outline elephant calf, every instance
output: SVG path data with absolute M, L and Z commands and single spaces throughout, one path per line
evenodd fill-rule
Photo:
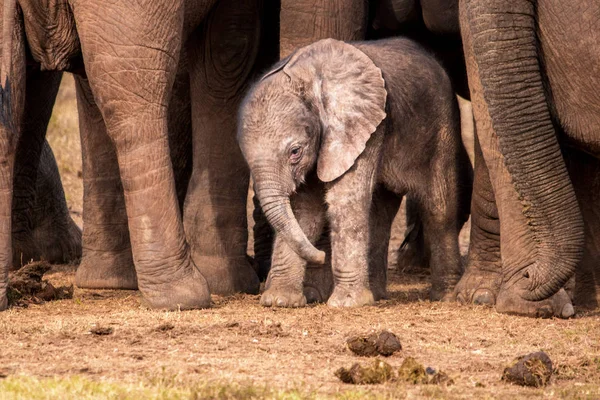
M 279 63 L 258 82 L 248 94 L 241 108 L 238 139 L 254 180 L 256 193 L 267 218 L 276 233 L 271 270 L 260 302 L 267 306 L 304 306 L 308 300 L 303 287 L 307 264 L 325 264 L 326 253 L 316 248 L 313 243 L 323 244 L 323 229 L 328 226 L 331 261 L 334 288 L 327 303 L 332 306 L 359 306 L 371 304 L 386 294 L 386 268 L 390 226 L 403 196 L 408 194 L 420 207 L 432 268 L 432 299 L 442 299 L 451 292 L 461 275 L 458 234 L 468 215 L 472 173 L 467 153 L 461 143 L 459 108 L 448 76 L 435 59 L 415 43 L 407 39 L 397 38 L 378 41 L 349 43 L 330 39 L 322 40 L 300 49 Z M 326 290 L 317 287 L 316 292 L 326 299 Z

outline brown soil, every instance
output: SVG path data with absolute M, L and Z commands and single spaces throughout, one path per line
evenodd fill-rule
M 132 291 L 98 291 L 75 289 L 74 299 L 30 305 L 26 308 L 12 308 L 0 315 L 0 355 L 4 373 L 40 376 L 84 375 L 91 378 L 135 382 L 166 375 L 186 380 L 238 382 L 252 382 L 286 388 L 304 385 L 319 391 L 336 392 L 347 388 L 333 373 L 341 367 L 350 366 L 359 361 L 370 362 L 353 354 L 346 346 L 346 338 L 361 332 L 386 329 L 402 338 L 403 350 L 385 359 L 397 371 L 406 357 L 413 357 L 425 366 L 445 371 L 456 383 L 446 389 L 454 393 L 470 393 L 475 389 L 490 393 L 524 393 L 524 389 L 501 381 L 504 367 L 518 355 L 543 349 L 554 361 L 555 373 L 547 389 L 557 393 L 576 384 L 600 385 L 600 316 L 597 312 L 579 314 L 572 320 L 539 320 L 499 314 L 488 308 L 427 301 L 428 285 L 426 278 L 391 273 L 390 300 L 381 301 L 377 306 L 342 310 L 320 305 L 299 309 L 273 309 L 259 306 L 258 296 L 242 295 L 230 298 L 213 297 L 214 306 L 207 310 L 176 312 L 151 311 L 140 306 L 140 293 Z M 56 287 L 74 282 L 74 266 L 55 266 L 46 277 Z M 392 383 L 369 387 L 373 390 L 386 392 Z M 108 334 L 94 332 L 99 327 L 104 328 Z

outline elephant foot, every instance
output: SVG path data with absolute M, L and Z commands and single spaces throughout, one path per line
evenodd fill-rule
M 143 295 L 142 303 L 152 309 L 171 310 L 183 310 L 207 308 L 210 307 L 211 301 L 209 288 L 207 282 L 200 272 L 193 266 L 191 273 L 185 275 L 180 279 L 161 284 L 147 285 L 140 286 L 140 290 Z
M 76 272 L 75 282 L 77 287 L 89 289 L 137 290 L 138 286 L 137 277 L 133 262 L 130 247 L 120 252 L 106 252 L 86 251 Z
M 371 290 L 361 286 L 353 286 L 351 287 L 338 285 L 336 286 L 327 303 L 330 307 L 357 307 L 375 304 L 375 299 Z
M 571 300 L 569 296 L 563 288 L 553 296 L 546 300 L 537 302 L 533 302 L 525 300 L 516 293 L 509 290 L 501 290 L 496 301 L 496 310 L 500 313 L 504 313 L 539 318 L 552 318 L 550 317 L 568 318 L 572 317 L 575 313 Z
M 281 287 L 279 288 L 269 288 L 263 293 L 260 300 L 260 304 L 267 307 L 288 307 L 292 308 L 303 307 L 307 304 L 307 299 L 303 293 L 291 288 Z
M 18 268 L 26 264 L 31 261 L 45 260 L 52 264 L 58 264 L 74 262 L 80 259 L 82 254 L 82 232 L 72 219 L 67 216 L 68 220 L 64 223 L 53 223 L 53 221 L 44 222 L 34 228 L 32 232 L 24 232 L 13 235 L 13 266 Z
M 468 268 L 456 286 L 452 294 L 447 299 L 453 299 L 462 304 L 471 304 L 493 306 L 496 302 L 497 297 L 500 287 L 502 277 L 499 273 L 473 268 Z
M 257 274 L 246 256 L 234 258 L 228 258 L 208 256 L 197 256 L 193 258 L 200 271 L 208 283 L 211 293 L 225 296 L 238 293 L 259 294 L 260 282 Z
M 373 295 L 374 300 L 376 301 L 383 300 L 388 298 L 387 293 L 387 291 L 385 287 L 376 286 L 371 288 L 371 291 Z
M 429 295 L 431 301 L 450 301 L 454 299 L 454 291 L 452 287 L 448 285 L 432 285 Z
M 8 299 L 6 295 L 6 293 L 5 293 L 1 295 L 0 296 L 0 311 L 3 311 L 7 309 L 8 307 Z
M 306 270 L 304 281 L 304 295 L 308 303 L 321 303 L 327 301 L 333 290 L 333 276 L 330 265 L 323 266 L 309 265 Z

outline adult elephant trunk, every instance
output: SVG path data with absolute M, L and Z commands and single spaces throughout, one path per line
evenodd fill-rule
M 265 215 L 267 219 L 274 229 L 296 253 L 309 262 L 319 264 L 324 264 L 325 260 L 325 253 L 315 248 L 303 232 L 296 219 L 291 208 L 289 196 L 281 188 L 282 185 L 278 184 L 268 177 L 261 177 L 259 174 L 255 179 L 256 194 L 259 200 Z
M 494 132 L 500 152 L 497 157 L 504 165 L 510 178 L 509 186 L 515 190 L 522 210 L 510 209 L 527 226 L 518 226 L 518 233 L 509 238 L 511 232 L 503 230 L 503 263 L 507 264 L 505 257 L 513 250 L 504 248 L 505 240 L 518 244 L 526 243 L 523 247 L 534 251 L 522 254 L 521 265 L 506 265 L 509 282 L 524 279 L 522 298 L 531 301 L 540 301 L 553 295 L 569 280 L 581 258 L 584 242 L 583 223 L 572 186 L 562 156 L 548 106 L 542 78 L 536 32 L 536 2 L 529 0 L 462 0 L 460 8 L 462 32 L 474 109 L 478 109 L 478 130 Z M 499 188 L 495 187 L 497 198 Z

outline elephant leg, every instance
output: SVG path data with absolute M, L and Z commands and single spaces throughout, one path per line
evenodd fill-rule
M 322 303 L 328 300 L 333 290 L 334 285 L 330 256 L 323 265 L 307 263 L 304 278 L 304 286 L 303 290 L 307 303 Z M 331 253 L 330 232 L 326 217 L 324 216 L 324 221 L 321 235 L 315 243 L 315 247 L 323 251 L 330 255 Z M 322 207 L 322 197 L 319 205 Z
M 567 166 L 577 197 L 585 225 L 585 233 L 586 245 L 582 260 L 575 274 L 574 285 L 570 294 L 576 307 L 594 309 L 598 307 L 600 299 L 600 267 L 598 261 L 600 257 L 600 179 L 600 160 L 584 153 L 570 148 L 565 148 L 564 153 Z
M 298 48 L 308 45 L 322 39 L 329 38 L 346 41 L 357 40 L 365 40 L 367 29 L 369 5 L 367 1 L 345 0 L 333 0 L 329 1 L 317 0 L 281 0 L 281 18 L 280 22 L 281 30 L 281 58 L 286 57 Z
M 502 280 L 502 265 L 500 251 L 500 223 L 494 193 L 489 175 L 477 136 L 474 136 L 474 181 L 471 205 L 471 225 L 469 251 L 465 271 L 455 290 L 456 300 L 461 303 L 469 303 L 491 305 L 495 304 Z
M 192 171 L 192 119 L 190 89 L 190 80 L 185 60 L 181 59 L 179 65 L 178 70 L 173 87 L 171 97 L 169 102 L 168 119 L 169 145 L 175 178 L 175 183 L 180 210 L 184 210 L 184 203 Z
M 423 231 L 423 225 L 420 213 L 420 207 L 417 201 L 409 196 L 407 196 L 405 202 L 406 227 L 405 238 L 398 250 L 397 264 L 399 269 L 403 271 L 418 271 L 427 270 L 429 266 L 429 252 L 426 246 Z
M 82 260 L 76 274 L 77 287 L 97 289 L 138 289 L 137 281 L 131 248 L 125 202 L 115 147 L 107 133 L 106 126 L 93 97 L 88 80 L 80 76 L 75 76 L 82 151 L 82 169 L 84 181 L 83 225 L 83 253 Z
M 433 167 L 437 171 L 445 171 L 441 173 L 434 173 L 433 179 L 428 185 L 431 189 L 429 196 L 421 196 L 420 208 L 423 221 L 423 232 L 426 244 L 425 245 L 429 252 L 429 262 L 431 269 L 431 282 L 430 299 L 433 301 L 448 300 L 451 296 L 456 285 L 459 281 L 463 272 L 458 241 L 460 231 L 466 219 L 462 210 L 464 200 L 464 208 L 468 208 L 469 200 L 462 198 L 461 183 L 457 169 L 449 165 L 440 164 Z M 453 159 L 447 161 L 457 162 Z
M 138 284 L 147 304 L 154 308 L 171 309 L 186 309 L 206 307 L 211 303 L 207 282 L 192 261 L 186 240 L 178 204 L 174 175 L 169 151 L 168 134 L 168 102 L 177 71 L 180 50 L 184 11 L 182 1 L 159 3 L 149 1 L 105 3 L 85 0 L 77 2 L 73 9 L 85 61 L 86 72 L 94 98 L 103 117 L 108 135 L 115 146 L 124 195 L 130 241 Z M 114 28 L 115 21 L 121 24 Z
M 261 304 L 267 306 L 290 307 L 300 307 L 306 305 L 307 299 L 304 293 L 309 292 L 311 299 L 322 300 L 328 288 L 319 283 L 314 287 L 315 282 L 313 278 L 308 286 L 304 285 L 307 262 L 292 250 L 280 236 L 276 235 L 273 250 L 271 268 L 265 286 L 265 290 L 261 297 Z M 325 222 L 325 209 L 323 205 L 324 191 L 322 185 L 315 178 L 290 198 L 293 211 L 300 226 L 311 242 L 315 243 L 321 236 Z M 325 265 L 314 266 L 310 265 L 310 269 L 315 269 L 322 273 L 323 269 L 331 270 Z M 313 275 L 317 272 L 313 271 Z
M 356 161 L 353 168 L 347 172 L 327 187 L 326 202 L 328 206 L 327 214 L 330 226 L 331 248 L 331 259 L 334 282 L 334 289 L 328 301 L 328 305 L 335 307 L 354 307 L 374 304 L 375 298 L 371 289 L 369 269 L 370 237 L 370 223 L 376 171 L 383 139 L 383 128 L 377 131 L 372 135 L 366 148 Z
M 369 285 L 374 297 L 376 301 L 387 297 L 387 285 L 388 251 L 393 221 L 399 209 L 402 198 L 394 193 L 387 190 L 381 186 L 376 189 L 373 197 L 370 214 L 369 225 Z
M 573 315 L 574 310 L 569 297 L 562 287 L 572 276 L 583 255 L 584 244 L 584 227 L 576 197 L 563 160 L 551 116 L 539 66 L 539 48 L 535 35 L 535 5 L 527 1 L 517 1 L 513 3 L 493 2 L 493 12 L 488 12 L 485 2 L 461 1 L 461 25 L 478 139 L 488 169 L 499 216 L 502 269 L 502 278 L 496 301 L 497 312 L 542 317 L 551 316 L 568 317 Z M 518 68 L 520 73 L 514 74 L 514 68 Z
M 83 157 L 84 193 L 84 254 L 76 275 L 76 284 L 83 288 L 108 289 L 137 289 L 137 280 L 131 250 L 125 203 L 115 148 L 107 133 L 102 116 L 94 100 L 87 79 L 76 75 L 79 120 Z M 189 75 L 182 71 L 177 75 L 169 104 L 168 124 L 169 128 L 169 145 L 174 170 L 176 187 L 180 206 L 182 208 L 191 170 L 191 116 L 189 92 Z
M 26 72 L 25 115 L 22 126 L 22 135 L 16 150 L 13 207 L 13 267 L 19 267 L 31 260 L 43 259 L 53 263 L 62 263 L 78 260 L 81 256 L 81 232 L 70 216 L 58 170 L 52 151 L 45 139 L 46 131 L 63 73 L 42 71 L 32 65 Z
M 267 15 L 267 4 L 256 0 L 225 0 L 219 2 L 208 15 L 203 25 L 188 39 L 187 46 L 192 91 L 193 139 L 193 170 L 185 203 L 184 220 L 187 237 L 190 243 L 193 260 L 206 278 L 212 293 L 226 295 L 238 292 L 259 293 L 259 280 L 246 255 L 248 237 L 246 207 L 249 173 L 236 139 L 237 121 L 237 111 L 242 98 L 255 73 L 277 59 L 278 48 L 276 28 L 276 15 Z
M 21 17 L 14 8 L 4 7 L 0 12 L 10 12 L 15 20 L 13 30 L 2 27 L 9 33 L 2 38 L 3 55 L 1 68 L 0 89 L 0 311 L 5 310 L 8 306 L 7 290 L 8 286 L 8 272 L 12 265 L 12 219 L 13 181 L 16 150 L 21 136 L 22 128 L 18 123 L 23 120 L 24 113 L 26 86 L 26 59 L 25 36 Z M 4 14 L 2 20 L 8 20 Z M 5 56 L 10 49 L 9 57 Z
M 267 277 L 271 267 L 271 260 L 273 248 L 274 235 L 274 231 L 268 222 L 261 207 L 257 196 L 254 194 L 252 198 L 254 208 L 253 213 L 254 227 L 253 225 L 254 243 L 254 260 L 258 276 L 261 281 L 264 281 Z

